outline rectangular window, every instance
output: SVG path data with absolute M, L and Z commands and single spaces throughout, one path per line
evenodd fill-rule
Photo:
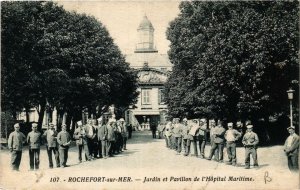
M 158 103 L 160 104 L 164 104 L 165 100 L 165 96 L 164 92 L 165 94 L 164 89 L 159 89 L 158 94 Z
M 151 89 L 142 89 L 142 104 L 150 104 L 150 93 Z

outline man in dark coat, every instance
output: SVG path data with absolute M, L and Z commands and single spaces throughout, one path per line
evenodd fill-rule
M 152 122 L 150 127 L 151 129 L 153 139 L 154 138 L 156 138 L 156 134 L 157 128 L 156 124 L 153 122 Z

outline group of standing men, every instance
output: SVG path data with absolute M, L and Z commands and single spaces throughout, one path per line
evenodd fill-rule
M 226 123 L 228 128 L 227 131 L 220 120 L 217 125 L 215 121 L 212 119 L 208 128 L 206 119 L 193 119 L 191 124 L 188 124 L 188 120 L 184 118 L 181 124 L 179 118 L 174 118 L 173 121 L 169 121 L 163 129 L 167 147 L 176 151 L 179 156 L 183 148 L 184 156 L 189 156 L 191 144 L 193 144 L 194 152 L 193 156 L 198 157 L 198 150 L 197 146 L 199 146 L 199 157 L 205 159 L 212 160 L 214 156 L 215 161 L 222 163 L 224 162 L 223 153 L 224 147 L 226 147 L 228 158 L 227 164 L 230 165 L 236 166 L 237 163 L 236 152 L 237 141 L 242 137 L 242 143 L 245 149 L 245 169 L 250 169 L 250 155 L 253 159 L 253 166 L 258 167 L 257 151 L 259 140 L 258 135 L 253 130 L 253 126 L 250 121 L 246 123 L 246 131 L 244 135 L 242 129 L 242 122 L 237 122 L 236 125 L 240 130 L 233 129 L 233 122 Z M 285 144 L 285 151 L 288 157 L 289 168 L 292 170 L 298 169 L 299 138 L 299 136 L 295 134 L 295 130 L 292 126 L 288 128 L 290 135 Z M 209 132 L 211 148 L 207 157 L 205 157 L 205 147 L 208 141 L 207 137 Z
M 101 117 L 97 120 L 88 120 L 88 125 L 82 125 L 82 121 L 78 121 L 77 124 L 78 128 L 74 131 L 74 139 L 76 139 L 76 143 L 78 147 L 78 158 L 79 162 L 82 162 L 82 150 L 84 150 L 85 160 L 90 161 L 96 158 L 103 158 L 105 159 L 121 152 L 126 149 L 126 145 L 128 136 L 128 132 L 127 127 L 123 118 L 117 121 L 116 119 L 110 118 L 106 123 Z
M 53 168 L 52 152 L 54 155 L 56 163 L 56 167 L 67 167 L 68 152 L 72 139 L 71 135 L 67 132 L 65 123 L 62 126 L 62 130 L 58 133 L 52 123 L 49 124 L 49 128 L 42 134 L 37 130 L 37 123 L 32 123 L 32 131 L 28 133 L 27 138 L 20 130 L 20 126 L 17 122 L 14 126 L 14 131 L 9 136 L 8 143 L 8 147 L 11 152 L 11 161 L 12 169 L 18 171 L 21 162 L 23 145 L 24 141 L 28 142 L 29 152 L 30 170 L 38 170 L 40 163 L 40 149 L 44 138 L 45 140 L 49 163 L 49 167 Z M 102 117 L 97 120 L 93 119 L 89 119 L 86 125 L 83 125 L 81 120 L 77 122 L 77 127 L 74 133 L 73 137 L 76 141 L 78 149 L 78 161 L 82 163 L 82 152 L 84 149 L 85 160 L 90 161 L 94 159 L 111 157 L 115 154 L 117 154 L 126 150 L 126 144 L 128 136 L 127 127 L 123 118 L 117 121 L 116 119 L 111 118 L 105 122 Z

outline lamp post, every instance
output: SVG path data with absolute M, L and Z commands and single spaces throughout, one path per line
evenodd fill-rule
M 293 126 L 293 122 L 292 107 L 292 103 L 294 90 L 290 89 L 286 92 L 288 93 L 288 98 L 290 101 L 290 126 L 292 127 Z

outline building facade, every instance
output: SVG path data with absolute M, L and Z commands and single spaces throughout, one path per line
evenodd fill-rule
M 151 125 L 156 125 L 160 122 L 161 123 L 165 123 L 167 111 L 167 106 L 164 101 L 164 85 L 167 80 L 168 76 L 172 69 L 171 62 L 166 54 L 159 54 L 154 44 L 154 28 L 152 24 L 145 15 L 137 30 L 138 37 L 138 41 L 134 53 L 126 55 L 126 60 L 130 65 L 131 68 L 133 68 L 137 71 L 139 88 L 138 86 L 139 95 L 137 103 L 129 108 L 125 113 L 125 117 L 128 123 L 132 124 L 136 129 L 142 130 L 149 129 Z

